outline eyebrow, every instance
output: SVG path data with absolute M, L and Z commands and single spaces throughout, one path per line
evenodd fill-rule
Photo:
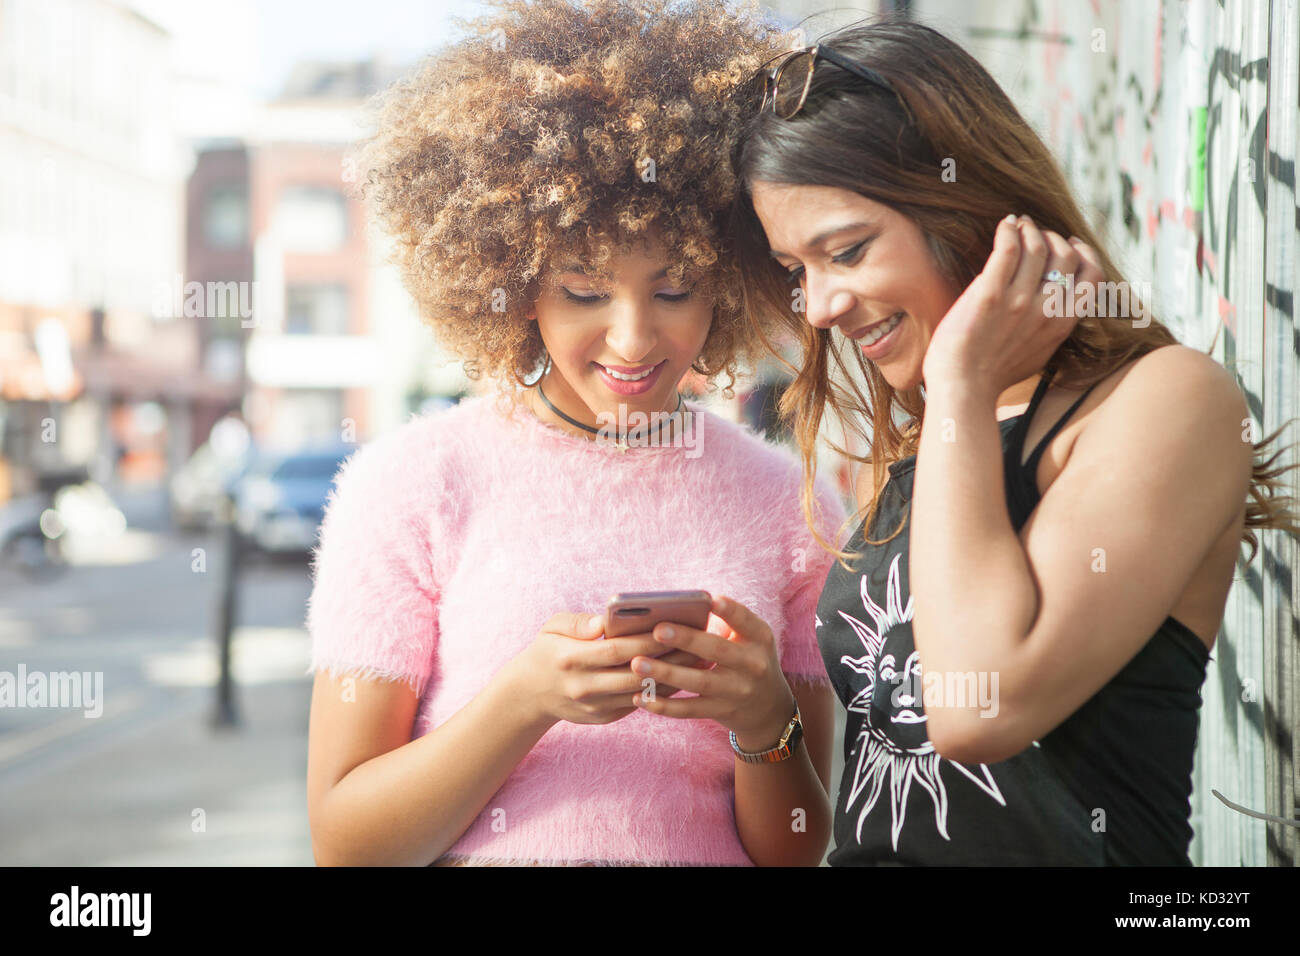
M 855 221 L 828 229 L 814 236 L 808 244 L 809 248 L 817 247 L 830 238 L 841 233 L 871 226 L 874 224 L 866 221 Z M 791 254 L 772 249 L 769 254 L 774 258 L 782 256 L 794 258 Z
M 577 273 L 585 276 L 587 273 L 581 264 L 574 262 L 571 262 L 560 265 L 556 272 L 560 273 Z M 669 267 L 665 267 L 649 277 L 649 281 L 653 281 L 667 276 Z

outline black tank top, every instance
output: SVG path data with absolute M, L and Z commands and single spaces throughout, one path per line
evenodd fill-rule
M 909 526 L 887 544 L 866 547 L 861 525 L 845 548 L 861 553 L 848 572 L 837 562 L 830 571 L 817 609 L 817 634 L 827 671 L 847 714 L 843 774 L 835 804 L 833 865 L 904 863 L 922 865 L 1189 865 L 1191 774 L 1208 650 L 1195 634 L 1170 616 L 1120 672 L 1064 722 L 1016 756 L 993 764 L 960 764 L 938 755 L 929 741 L 919 687 L 919 667 L 913 641 L 908 566 Z M 1026 431 L 1050 383 L 1051 373 L 1044 374 L 1025 413 L 1001 422 L 1007 508 L 1017 533 L 1039 501 L 1035 475 L 1044 449 L 1091 392 L 1085 392 L 1043 438 L 1024 465 L 1020 464 Z M 896 530 L 911 498 L 915 455 L 892 463 L 870 534 L 877 541 Z

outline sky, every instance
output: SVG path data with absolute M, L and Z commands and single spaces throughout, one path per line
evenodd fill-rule
M 454 38 L 450 16 L 474 17 L 482 8 L 469 0 L 228 0 L 126 0 L 131 5 L 172 32 L 174 65 L 179 72 L 206 75 L 225 73 L 227 80 L 263 99 L 277 94 L 294 63 L 303 60 L 361 60 L 378 53 L 398 62 L 412 62 Z

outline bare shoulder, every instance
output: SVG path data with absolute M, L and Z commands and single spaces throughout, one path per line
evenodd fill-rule
M 1231 372 L 1209 356 L 1183 345 L 1162 347 L 1127 364 L 1099 383 L 1094 404 L 1068 454 L 1071 465 L 1097 468 L 1103 473 L 1118 468 L 1138 468 L 1153 481 L 1187 483 L 1190 496 L 1196 488 L 1221 500 L 1225 509 L 1235 513 L 1248 490 L 1253 456 L 1253 430 L 1245 397 Z
M 1224 393 L 1241 394 L 1236 382 L 1231 372 L 1212 357 L 1198 350 L 1185 345 L 1170 345 L 1151 351 L 1126 366 L 1135 377 L 1135 381 L 1152 381 L 1163 384 L 1172 385 L 1182 382 L 1199 386 L 1218 387 Z
M 1099 389 L 1106 392 L 1098 406 L 1098 425 L 1114 427 L 1141 422 L 1148 428 L 1176 427 L 1183 439 L 1222 437 L 1225 427 L 1232 425 L 1236 434 L 1248 427 L 1243 421 L 1249 414 L 1245 398 L 1232 373 L 1211 357 L 1188 346 L 1173 345 L 1157 349 L 1123 366 L 1102 382 Z

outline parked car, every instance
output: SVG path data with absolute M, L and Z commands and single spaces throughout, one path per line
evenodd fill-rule
M 264 553 L 306 553 L 315 545 L 326 502 L 336 474 L 343 463 L 358 447 L 349 443 L 305 448 L 289 454 L 262 453 L 256 456 L 235 486 L 236 527 L 247 546 Z
M 127 520 L 105 489 L 92 480 L 84 465 L 39 474 L 36 492 L 11 499 L 0 507 L 0 563 L 12 566 L 32 580 L 41 580 L 58 574 L 67 567 L 69 543 L 87 537 L 123 534 Z

